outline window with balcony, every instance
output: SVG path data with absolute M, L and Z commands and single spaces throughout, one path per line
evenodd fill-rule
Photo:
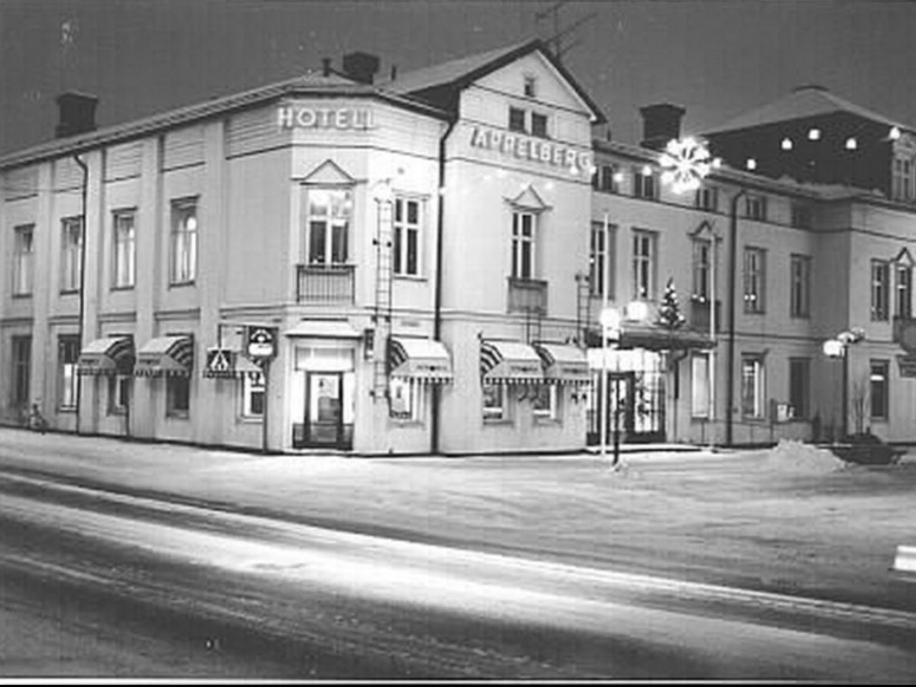
M 874 420 L 886 420 L 889 416 L 889 362 L 885 360 L 870 360 L 869 392 L 870 410 L 870 417 Z
M 604 222 L 593 222 L 591 227 L 589 266 L 589 291 L 591 296 L 603 297 L 606 289 L 608 298 L 613 300 L 615 277 L 614 271 L 615 263 L 615 253 L 614 248 L 616 233 L 616 225 L 608 225 L 606 232 Z
M 810 314 L 810 301 L 811 257 L 802 255 L 792 255 L 790 259 L 790 316 L 794 318 L 808 318 Z
M 60 282 L 60 293 L 70 293 L 78 291 L 80 287 L 82 232 L 82 219 L 78 217 L 71 217 L 62 219 Z
M 17 226 L 14 229 L 13 262 L 12 268 L 13 282 L 13 296 L 19 296 L 31 295 L 33 288 L 34 253 L 34 224 Z
M 421 267 L 420 262 L 420 243 L 423 206 L 419 200 L 398 197 L 394 202 L 394 215 L 392 229 L 392 256 L 393 274 L 400 276 L 419 276 Z
M 352 193 L 350 189 L 330 188 L 310 188 L 307 193 L 307 231 L 306 244 L 308 248 L 308 265 L 315 266 L 343 265 L 348 262 L 348 247 L 349 231 L 352 215 Z
M 172 201 L 171 207 L 170 268 L 170 285 L 192 284 L 196 278 L 198 239 L 197 198 L 188 198 Z
M 745 199 L 745 217 L 752 220 L 765 221 L 767 216 L 767 197 L 760 195 L 748 195 Z
M 654 200 L 658 197 L 658 180 L 655 173 L 643 167 L 634 170 L 633 180 L 634 182 L 634 196 L 638 198 Z
M 913 270 L 911 266 L 907 264 L 898 264 L 895 269 L 896 277 L 896 304 L 896 316 L 903 319 L 910 319 L 912 316 L 912 274 Z
M 750 314 L 759 314 L 764 312 L 765 306 L 765 251 L 759 248 L 751 247 L 746 247 L 744 251 L 744 291 L 743 295 L 744 305 L 744 312 Z
M 134 287 L 136 274 L 136 253 L 135 214 L 134 210 L 120 210 L 113 213 L 113 254 L 112 287 L 116 289 L 128 289 Z
M 77 402 L 77 363 L 80 351 L 80 342 L 78 336 L 70 335 L 63 335 L 58 338 L 58 409 L 63 410 L 72 410 L 76 408 Z
M 797 418 L 804 418 L 808 417 L 810 390 L 810 360 L 806 358 L 789 358 L 789 403 L 792 407 L 792 417 Z
M 656 248 L 656 238 L 654 233 L 638 229 L 633 229 L 633 257 L 632 272 L 633 278 L 632 289 L 634 298 L 640 300 L 654 300 L 656 296 L 656 265 L 657 261 Z
M 872 321 L 884 321 L 888 320 L 889 314 L 889 279 L 890 271 L 889 262 L 882 260 L 871 260 L 871 303 L 870 312 Z
M 741 389 L 742 417 L 749 419 L 763 419 L 765 415 L 765 396 L 764 361 L 762 356 L 745 354 L 741 358 Z

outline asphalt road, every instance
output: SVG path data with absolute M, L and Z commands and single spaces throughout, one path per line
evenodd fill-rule
M 912 681 L 916 673 L 916 614 L 747 591 L 382 538 L 118 494 L 12 473 L 0 473 L 0 618 L 3 623 L 0 674 L 5 676 L 74 675 L 166 677 L 359 678 L 632 678 L 837 680 L 859 682 Z

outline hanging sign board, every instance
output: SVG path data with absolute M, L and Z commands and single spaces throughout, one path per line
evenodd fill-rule
M 209 377 L 232 377 L 234 374 L 234 352 L 226 349 L 214 349 L 207 352 L 207 361 L 204 376 Z
M 254 359 L 270 359 L 276 356 L 277 338 L 277 329 L 273 327 L 249 326 L 246 331 L 247 350 L 248 356 Z
M 908 378 L 916 377 L 916 356 L 910 355 L 898 355 L 897 357 L 899 369 L 899 373 L 901 377 L 910 377 Z

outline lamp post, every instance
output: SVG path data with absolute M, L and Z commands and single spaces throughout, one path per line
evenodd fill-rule
M 617 308 L 605 305 L 600 314 L 600 321 L 602 332 L 602 357 L 601 376 L 599 382 L 599 393 L 601 413 L 600 418 L 600 455 L 603 461 L 606 457 L 607 431 L 607 424 L 609 408 L 609 398 L 607 361 L 609 346 L 609 340 L 613 339 L 615 343 L 619 340 L 620 313 Z M 619 452 L 619 439 L 615 436 L 614 449 L 615 447 L 614 465 L 617 464 Z
M 842 382 L 841 405 L 842 411 L 840 436 L 845 439 L 848 434 L 848 409 L 849 359 L 849 349 L 850 345 L 857 343 L 865 338 L 865 332 L 860 328 L 852 328 L 852 329 L 840 332 L 835 338 L 825 341 L 823 345 L 823 353 L 832 359 L 842 359 L 843 364 L 842 373 Z

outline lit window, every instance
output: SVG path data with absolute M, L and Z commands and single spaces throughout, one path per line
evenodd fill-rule
M 242 413 L 244 417 L 263 417 L 264 409 L 265 391 L 265 387 L 263 375 L 259 374 L 245 374 L 242 378 L 242 382 L 241 386 L 243 399 L 242 406 Z
M 811 260 L 809 256 L 792 255 L 790 261 L 790 316 L 797 318 L 807 318 L 810 314 L 810 286 Z
M 198 236 L 197 203 L 196 199 L 186 199 L 172 202 L 171 258 L 170 263 L 170 284 L 176 284 L 193 283 L 196 277 Z
M 879 260 L 871 260 L 871 319 L 874 321 L 884 321 L 888 319 L 889 315 L 889 265 L 887 261 Z
M 875 360 L 870 361 L 870 382 L 869 386 L 870 416 L 873 420 L 886 420 L 889 416 L 889 387 L 888 383 L 889 365 L 888 361 Z
M 113 216 L 113 236 L 114 244 L 113 267 L 113 288 L 132 288 L 135 284 L 136 254 L 135 215 L 134 211 L 116 211 Z
M 392 378 L 389 382 L 389 413 L 390 417 L 401 420 L 418 422 L 422 420 L 424 410 L 423 406 L 425 387 L 419 380 Z
M 534 279 L 536 215 L 529 212 L 515 211 L 512 217 L 512 270 L 511 277 L 519 279 Z
M 19 296 L 32 294 L 33 284 L 34 254 L 34 225 L 23 225 L 15 227 L 14 232 L 13 279 L 13 294 Z
M 759 248 L 747 247 L 744 252 L 744 313 L 764 313 L 765 279 L 765 251 Z
M 74 409 L 77 404 L 77 362 L 79 357 L 80 347 L 79 336 L 59 336 L 58 343 L 58 408 L 64 410 Z
M 557 385 L 553 384 L 543 384 L 537 386 L 535 395 L 533 399 L 533 413 L 535 417 L 544 420 L 556 420 L 558 416 L 558 402 Z
M 742 401 L 742 416 L 751 419 L 762 419 L 765 414 L 764 366 L 762 357 L 755 355 L 742 355 L 741 395 Z
M 313 266 L 346 264 L 348 259 L 348 236 L 352 213 L 352 192 L 348 189 L 310 188 L 307 193 L 308 214 L 307 225 L 308 264 Z
M 820 139 L 821 135 L 821 131 L 817 128 L 813 128 L 809 130 L 808 135 L 809 140 L 815 141 Z
M 642 300 L 653 300 L 655 296 L 655 271 L 656 267 L 655 242 L 655 237 L 653 233 L 641 230 L 633 229 L 633 280 L 632 289 L 634 298 Z
M 420 272 L 420 248 L 421 202 L 416 200 L 397 198 L 394 204 L 394 209 L 392 257 L 394 274 L 405 276 L 418 276 Z
M 493 385 L 489 384 L 484 384 L 482 388 L 483 408 L 483 420 L 502 420 L 506 418 L 505 397 L 505 386 L 497 384 Z
M 80 287 L 82 232 L 82 221 L 80 217 L 71 217 L 62 219 L 61 257 L 61 274 L 60 289 L 61 293 L 78 291 Z
M 691 405 L 691 417 L 708 417 L 710 397 L 709 390 L 709 356 L 705 353 L 694 353 L 691 362 L 691 386 L 692 390 Z

